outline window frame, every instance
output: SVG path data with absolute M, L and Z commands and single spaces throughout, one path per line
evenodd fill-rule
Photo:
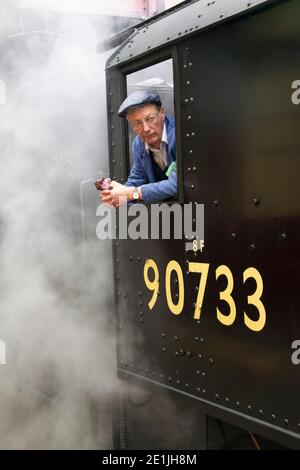
M 127 76 L 131 74 L 147 68 L 165 61 L 171 59 L 173 67 L 173 94 L 174 112 L 175 124 L 176 146 L 177 187 L 177 197 L 169 201 L 165 200 L 160 202 L 173 204 L 175 202 L 183 203 L 184 199 L 183 177 L 182 144 L 180 94 L 180 76 L 178 64 L 178 51 L 176 46 L 144 56 L 122 66 L 121 71 L 121 102 L 127 97 Z M 130 170 L 130 158 L 128 122 L 125 118 L 122 128 L 125 151 L 125 168 L 126 178 L 127 180 Z

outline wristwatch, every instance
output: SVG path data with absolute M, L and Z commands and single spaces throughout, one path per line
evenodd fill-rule
M 139 189 L 138 187 L 134 187 L 133 194 L 132 193 L 133 200 L 138 200 L 140 196 L 139 193 Z

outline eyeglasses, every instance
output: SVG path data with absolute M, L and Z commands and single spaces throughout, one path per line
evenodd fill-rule
M 136 130 L 140 130 L 143 128 L 143 124 L 145 123 L 149 126 L 156 124 L 158 120 L 157 117 L 159 113 L 159 112 L 155 114 L 154 113 L 149 115 L 146 119 L 142 120 L 138 120 L 136 121 L 130 122 L 131 127 Z

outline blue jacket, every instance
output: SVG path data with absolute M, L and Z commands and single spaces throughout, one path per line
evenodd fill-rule
M 154 168 L 155 162 L 154 162 L 150 151 L 146 151 L 145 144 L 141 138 L 137 136 L 133 143 L 133 164 L 127 181 L 125 186 L 132 186 L 141 187 L 141 189 L 144 201 L 149 203 L 158 202 L 172 197 L 177 195 L 177 174 L 176 165 L 168 179 L 158 181 Z M 174 118 L 166 116 L 165 121 L 168 141 L 167 150 L 167 161 L 168 165 L 165 172 L 172 162 L 176 161 L 175 146 L 176 141 L 175 134 L 175 125 Z

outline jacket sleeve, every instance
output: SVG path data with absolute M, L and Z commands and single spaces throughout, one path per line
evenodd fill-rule
M 143 166 L 141 162 L 141 152 L 139 143 L 138 139 L 135 139 L 133 145 L 133 164 L 129 175 L 127 180 L 125 184 L 127 186 L 134 186 L 138 187 L 143 185 L 149 183 L 149 181 L 147 175 Z
M 173 197 L 177 195 L 177 171 L 176 165 L 170 176 L 167 180 L 163 180 L 155 183 L 150 183 L 141 185 L 141 189 L 143 200 L 148 203 L 160 202 L 161 201 Z

